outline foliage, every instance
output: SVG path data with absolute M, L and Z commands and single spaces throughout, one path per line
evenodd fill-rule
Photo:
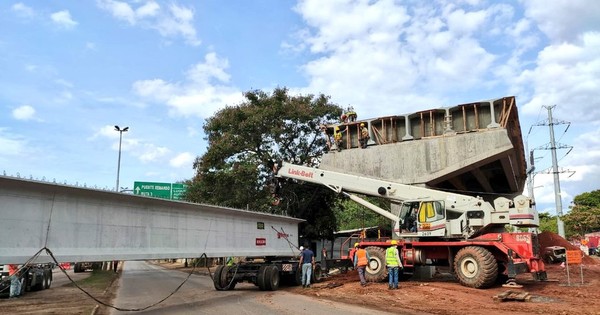
M 349 230 L 376 226 L 382 229 L 388 230 L 393 226 L 390 220 L 349 199 L 341 199 L 341 198 L 336 201 L 334 212 L 338 223 L 338 230 Z M 381 208 L 386 209 L 390 209 L 390 202 L 387 200 L 371 197 L 366 197 L 365 199 Z
M 595 190 L 595 191 L 583 193 L 574 197 L 572 209 L 565 215 L 562 218 L 565 224 L 567 232 L 567 237 L 575 235 L 583 235 L 587 233 L 600 230 L 600 190 Z
M 273 206 L 272 190 L 268 189 L 273 161 L 287 161 L 292 163 L 316 166 L 327 147 L 325 137 L 319 129 L 319 125 L 333 123 L 343 110 L 339 106 L 329 103 L 329 97 L 308 95 L 289 96 L 287 88 L 275 88 L 271 95 L 259 90 L 244 92 L 246 100 L 241 104 L 224 108 L 208 119 L 204 126 L 208 147 L 207 152 L 196 159 L 193 166 L 197 173 L 189 183 L 187 199 L 191 201 L 293 216 L 306 219 L 308 224 L 301 226 L 306 237 L 310 237 L 333 232 L 335 221 L 330 209 L 335 196 L 324 188 L 301 184 L 289 181 L 283 184 L 281 188 L 282 201 L 279 206 Z
M 557 217 L 549 214 L 550 213 L 539 213 L 540 224 L 539 229 L 542 232 L 547 232 L 558 233 L 557 222 Z

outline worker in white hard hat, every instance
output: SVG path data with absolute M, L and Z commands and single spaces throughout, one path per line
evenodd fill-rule
M 388 285 L 389 283 L 388 289 L 391 290 L 398 289 L 398 285 L 399 269 L 402 268 L 402 264 L 397 247 L 398 243 L 397 240 L 392 240 L 390 245 L 386 251 L 386 264 L 388 271 L 388 280 L 389 278 Z

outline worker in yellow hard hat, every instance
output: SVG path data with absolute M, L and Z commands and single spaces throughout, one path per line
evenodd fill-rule
M 365 274 L 365 270 L 370 260 L 370 257 L 367 251 L 363 248 L 361 248 L 359 242 L 354 244 L 355 251 L 353 260 L 355 269 L 357 269 L 359 276 L 360 282 L 363 287 L 367 285 Z
M 360 123 L 360 128 L 359 126 L 360 132 L 360 137 L 359 141 L 361 149 L 362 148 L 367 148 L 367 143 L 370 138 L 368 129 L 367 128 L 365 125 L 365 123 Z
M 392 240 L 390 246 L 386 250 L 386 264 L 388 271 L 388 285 L 389 283 L 388 290 L 398 289 L 398 285 L 399 269 L 402 268 L 402 265 L 397 247 L 398 243 L 397 240 Z
M 335 126 L 334 129 L 334 142 L 338 151 L 341 151 L 342 149 L 342 133 L 340 130 L 339 126 Z

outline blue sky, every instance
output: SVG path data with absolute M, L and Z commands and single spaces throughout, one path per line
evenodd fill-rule
M 0 10 L 0 171 L 9 175 L 115 189 L 119 136 L 113 125 L 130 128 L 123 135 L 120 186 L 132 189 L 134 181 L 175 182 L 193 177 L 192 161 L 207 150 L 201 125 L 218 109 L 242 101 L 242 92 L 252 89 L 272 90 L 276 86 L 288 86 L 294 94 L 327 94 L 340 106 L 354 106 L 361 118 L 393 115 L 511 95 L 516 95 L 524 138 L 531 150 L 549 142 L 548 126 L 530 127 L 548 118 L 543 105 L 555 105 L 554 119 L 572 123 L 565 134 L 566 125 L 555 125 L 556 141 L 574 147 L 572 151 L 558 150 L 560 168 L 576 172 L 560 174 L 564 210 L 575 195 L 600 188 L 600 20 L 600 2 L 592 0 L 464 1 L 321 1 L 317 0 L 197 1 L 3 1 Z M 535 178 L 535 193 L 539 210 L 555 214 L 552 175 L 537 174 Z M 535 151 L 538 172 L 551 167 L 550 151 Z

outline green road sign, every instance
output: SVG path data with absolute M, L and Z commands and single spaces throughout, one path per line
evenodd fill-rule
M 167 199 L 171 199 L 171 183 L 144 182 L 134 182 L 134 194 L 151 197 Z
M 140 182 L 136 181 L 133 188 L 134 194 L 139 195 L 152 197 L 159 198 L 177 200 L 182 200 L 188 185 L 176 183 L 173 184 L 169 183 L 149 182 Z
M 187 186 L 189 185 L 177 183 L 173 183 L 172 186 L 172 195 L 171 199 L 176 200 L 183 200 L 184 195 L 187 189 Z

